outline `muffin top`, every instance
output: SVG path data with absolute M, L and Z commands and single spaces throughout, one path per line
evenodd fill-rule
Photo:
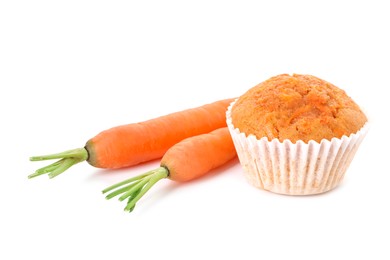
M 353 133 L 355 133 L 362 128 L 367 121 L 366 117 L 359 107 L 344 91 L 333 85 L 321 79 L 310 75 L 288 74 L 283 74 L 273 77 L 257 85 L 249 90 L 237 100 L 232 108 L 231 113 L 232 122 L 234 126 L 247 135 L 253 134 L 259 139 L 266 137 L 270 140 L 277 138 L 281 142 L 287 139 L 294 143 L 299 140 L 306 142 L 313 140 L 319 142 L 323 139 L 331 140 L 333 137 L 340 138 L 344 135 L 348 136 Z

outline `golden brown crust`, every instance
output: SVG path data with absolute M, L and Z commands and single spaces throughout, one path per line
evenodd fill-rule
M 334 137 L 340 138 L 344 135 L 348 136 L 353 133 L 356 133 L 367 121 L 366 117 L 359 107 L 344 91 L 333 85 L 321 79 L 310 75 L 289 74 L 283 74 L 271 78 L 261 83 L 249 90 L 239 98 L 233 107 L 231 113 L 233 125 L 248 135 L 252 134 L 259 138 L 266 137 L 270 140 L 277 138 L 281 141 L 288 139 L 295 143 L 298 139 L 306 142 L 313 140 L 319 142 L 323 139 L 330 139 Z

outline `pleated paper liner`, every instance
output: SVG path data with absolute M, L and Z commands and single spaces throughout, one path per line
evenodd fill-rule
M 234 104 L 234 101 L 229 107 L 227 113 L 227 122 L 238 156 L 246 177 L 251 184 L 259 188 L 280 194 L 295 195 L 308 195 L 322 193 L 334 189 L 342 181 L 346 171 L 352 160 L 360 144 L 364 138 L 368 130 L 368 123 L 356 133 L 340 138 L 332 138 L 330 141 L 325 139 L 319 143 L 313 140 L 306 143 L 298 140 L 295 144 L 288 140 L 281 142 L 277 139 L 270 141 L 265 137 L 258 140 L 254 135 L 247 136 L 234 126 L 231 119 L 231 109 Z

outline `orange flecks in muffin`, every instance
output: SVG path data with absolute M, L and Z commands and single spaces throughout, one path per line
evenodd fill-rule
M 319 142 L 323 139 L 340 138 L 344 135 L 349 135 L 356 132 L 367 122 L 367 118 L 356 103 L 342 90 L 332 84 L 311 75 L 287 74 L 283 74 L 271 78 L 261 83 L 249 90 L 239 98 L 233 107 L 231 113 L 233 125 L 247 135 L 252 134 L 259 138 L 266 137 L 270 140 L 277 138 L 281 141 L 288 139 L 295 143 L 298 139 L 306 142 L 313 140 Z

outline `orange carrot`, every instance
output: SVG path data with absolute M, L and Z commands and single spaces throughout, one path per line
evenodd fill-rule
M 236 157 L 236 151 L 227 126 L 213 131 L 209 133 L 191 137 L 184 140 L 174 145 L 166 152 L 161 161 L 160 167 L 141 175 L 134 177 L 111 186 L 102 191 L 105 193 L 111 191 L 105 198 L 109 199 L 116 196 L 122 194 L 119 198 L 120 201 L 128 199 L 127 205 L 124 210 L 131 212 L 140 198 L 157 182 L 162 179 L 168 178 L 174 181 L 182 182 L 189 181 L 202 176 L 206 174 L 210 171 L 226 163 L 230 160 Z
M 55 154 L 31 157 L 30 161 L 37 161 L 53 159 L 61 159 L 50 165 L 39 169 L 28 177 L 31 178 L 47 173 L 51 179 L 63 172 L 73 165 L 86 160 L 90 165 L 100 168 L 108 168 L 112 169 L 126 167 L 162 157 L 169 148 L 183 139 L 208 132 L 226 126 L 225 113 L 229 104 L 234 100 L 232 99 L 228 99 L 218 101 L 213 103 L 163 116 L 143 122 L 124 125 L 112 128 L 102 132 L 88 141 L 84 147 Z

